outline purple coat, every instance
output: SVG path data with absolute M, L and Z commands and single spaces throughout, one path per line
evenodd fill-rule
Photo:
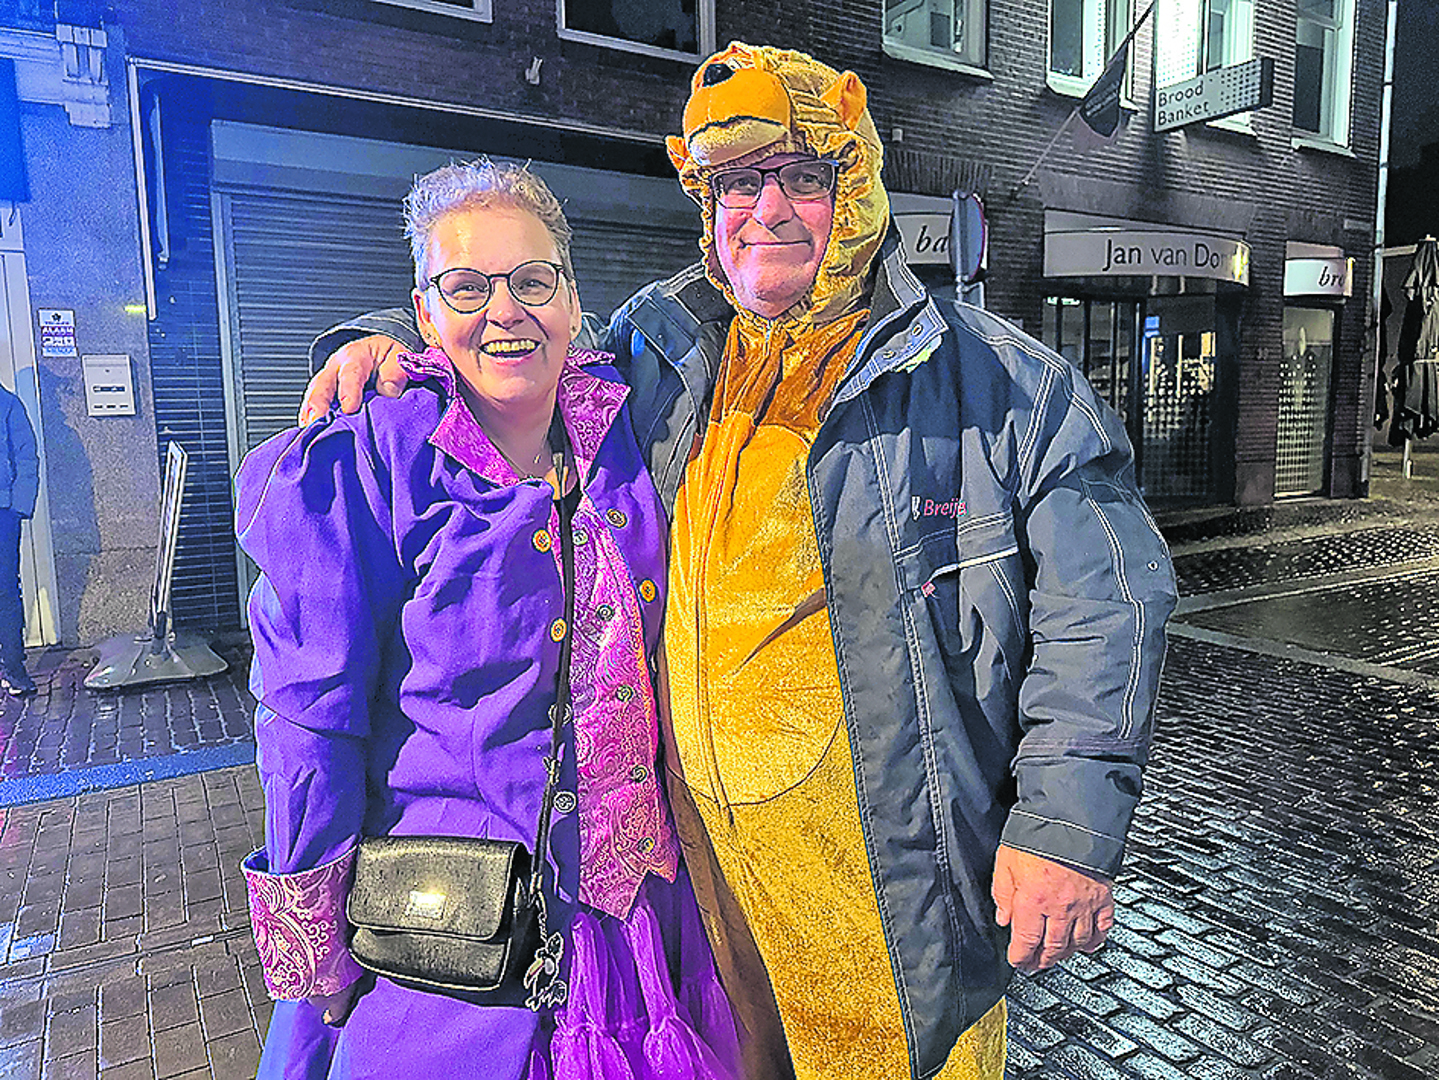
M 362 835 L 443 834 L 535 841 L 564 613 L 552 493 L 546 482 L 519 478 L 489 442 L 457 395 L 445 355 L 434 351 L 407 360 L 419 384 L 398 399 L 371 398 L 360 412 L 280 434 L 250 453 L 236 476 L 239 541 L 262 570 L 248 605 L 255 649 L 251 681 L 257 700 L 257 762 L 266 795 L 266 847 L 247 862 L 256 931 L 272 992 L 294 998 L 347 985 L 353 978 L 340 914 L 349 854 Z M 676 877 L 678 848 L 656 775 L 657 729 L 649 657 L 657 643 L 664 600 L 664 515 L 622 408 L 626 390 L 607 367 L 569 363 L 558 396 L 584 491 L 576 517 L 575 722 L 567 731 L 548 859 L 550 926 L 568 928 L 572 940 L 561 975 L 585 991 L 556 1017 L 558 1036 L 526 1009 L 478 1007 L 448 996 L 405 989 L 382 978 L 361 997 L 339 1037 L 319 1026 L 304 1002 L 277 1005 L 260 1075 L 353 1077 L 481 1074 L 498 1078 L 544 1075 L 555 1058 L 578 1052 L 560 1036 L 596 1027 L 584 1007 L 648 1016 L 650 1033 L 625 1050 L 640 1066 L 665 1018 L 677 1020 L 686 1046 L 693 1035 L 724 1057 L 733 1040 L 685 876 Z M 308 882 L 305 902 L 280 919 L 288 885 Z M 612 992 L 595 996 L 607 973 L 621 972 Z M 634 1028 L 634 1015 L 615 1015 L 616 1030 Z M 668 975 L 666 948 L 686 970 Z

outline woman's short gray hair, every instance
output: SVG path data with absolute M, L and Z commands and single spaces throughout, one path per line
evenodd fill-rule
M 452 163 L 417 178 L 404 201 L 405 234 L 410 242 L 417 287 L 424 288 L 429 283 L 428 244 L 435 226 L 448 215 L 470 209 L 501 205 L 529 212 L 540 220 L 552 237 L 566 276 L 571 283 L 575 282 L 570 251 L 572 232 L 559 202 L 541 178 L 524 165 L 494 162 L 483 156 L 473 161 Z

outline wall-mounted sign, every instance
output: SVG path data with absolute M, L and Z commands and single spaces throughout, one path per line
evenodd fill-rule
M 75 333 L 75 316 L 73 310 L 53 309 L 38 309 L 38 317 L 40 332 L 41 357 L 73 358 L 78 356 Z
M 85 355 L 82 361 L 88 416 L 135 416 L 135 404 L 132 369 L 129 355 Z
M 951 219 L 950 214 L 901 212 L 893 216 L 899 229 L 909 264 L 950 264 Z
M 1273 101 L 1274 63 L 1273 58 L 1259 58 L 1241 64 L 1220 68 L 1188 80 L 1157 88 L 1154 92 L 1154 131 L 1162 132 L 1268 106 Z
M 1330 258 L 1286 258 L 1284 277 L 1284 293 L 1285 297 L 1298 296 L 1321 296 L 1345 298 L 1352 296 L 1353 270 L 1354 262 L 1353 258 L 1334 257 Z
M 1045 233 L 1044 274 L 1048 277 L 1096 276 L 1102 277 L 1167 275 L 1205 278 L 1248 285 L 1250 249 L 1245 242 L 1230 237 L 1187 231 L 1105 227 Z

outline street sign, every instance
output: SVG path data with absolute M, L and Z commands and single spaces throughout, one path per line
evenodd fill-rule
M 1272 58 L 1258 58 L 1242 64 L 1220 68 L 1191 79 L 1155 89 L 1154 131 L 1162 132 L 1267 106 L 1273 102 L 1274 62 Z

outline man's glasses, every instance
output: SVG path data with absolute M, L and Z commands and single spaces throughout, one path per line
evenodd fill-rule
M 432 277 L 427 286 L 434 286 L 446 304 L 458 314 L 471 314 L 481 311 L 492 299 L 495 279 L 504 279 L 512 297 L 525 306 L 540 307 L 550 302 L 556 294 L 563 271 L 562 265 L 540 260 L 523 263 L 507 273 L 487 274 L 464 267 L 450 268 Z
M 758 201 L 767 176 L 774 175 L 783 193 L 792 201 L 811 201 L 826 197 L 834 190 L 837 173 L 837 162 L 820 159 L 791 162 L 776 168 L 765 169 L 750 167 L 727 169 L 712 175 L 711 187 L 717 201 L 724 207 L 734 209 L 754 207 Z

